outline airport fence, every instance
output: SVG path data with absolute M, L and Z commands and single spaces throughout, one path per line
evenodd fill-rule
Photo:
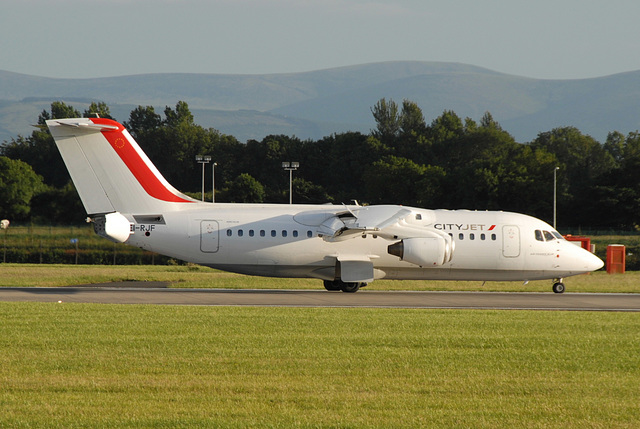
M 78 264 L 113 265 L 158 265 L 170 263 L 170 258 L 119 243 L 113 243 L 95 234 L 91 225 L 81 226 L 12 226 L 0 231 L 0 262 L 11 263 Z

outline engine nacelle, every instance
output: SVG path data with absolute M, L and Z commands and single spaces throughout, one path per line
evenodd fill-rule
M 99 235 L 115 242 L 124 243 L 129 237 L 131 233 L 131 224 L 127 218 L 118 212 L 114 212 L 99 216 L 94 217 L 94 231 Z
M 401 241 L 388 246 L 388 253 L 398 257 L 402 260 L 413 264 L 425 267 L 442 265 L 451 259 L 453 249 L 450 243 L 442 236 L 428 237 L 406 238 Z

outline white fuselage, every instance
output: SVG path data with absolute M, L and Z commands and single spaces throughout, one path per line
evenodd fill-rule
M 441 265 L 419 266 L 388 253 L 388 246 L 399 240 L 392 237 L 383 237 L 371 232 L 355 235 L 341 241 L 327 241 L 322 236 L 320 223 L 326 216 L 315 216 L 319 211 L 334 214 L 345 210 L 345 206 L 226 204 L 200 203 L 184 210 L 163 213 L 160 223 L 149 216 L 129 216 L 133 232 L 126 243 L 183 260 L 228 271 L 254 275 L 282 277 L 309 277 L 330 280 L 336 277 L 336 258 L 370 260 L 374 265 L 374 279 L 511 280 L 528 280 L 560 278 L 592 271 L 602 266 L 600 259 L 560 237 L 548 224 L 527 215 L 497 211 L 431 210 L 412 208 L 408 221 L 410 228 L 433 228 L 450 235 L 456 244 L 451 260 Z M 359 210 L 360 206 L 349 206 L 349 210 Z

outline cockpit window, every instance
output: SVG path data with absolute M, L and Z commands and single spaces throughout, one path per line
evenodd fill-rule
M 562 235 L 560 234 L 556 231 L 551 231 L 535 230 L 535 237 L 537 241 L 553 241 L 557 239 L 563 239 Z

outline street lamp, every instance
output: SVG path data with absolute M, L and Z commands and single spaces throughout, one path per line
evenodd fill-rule
M 558 229 L 556 227 L 556 221 L 557 199 L 557 172 L 559 168 L 560 167 L 556 166 L 553 171 L 554 175 L 554 180 L 553 201 L 553 225 L 554 229 Z
M 204 181 L 205 171 L 205 164 L 209 163 L 211 160 L 211 156 L 196 155 L 195 158 L 198 163 L 202 164 L 202 188 L 201 199 L 204 203 L 204 195 L 205 185 Z
M 215 203 L 215 168 L 217 165 L 216 161 L 215 163 L 214 161 L 212 164 L 212 203 Z
M 292 171 L 297 170 L 298 167 L 299 169 L 300 163 L 298 162 L 282 162 L 282 167 L 290 173 L 289 200 L 289 204 L 292 204 Z

